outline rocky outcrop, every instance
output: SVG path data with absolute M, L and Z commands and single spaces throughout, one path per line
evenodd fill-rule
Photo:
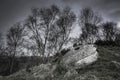
M 63 80 L 67 79 L 65 80 L 70 80 L 74 78 L 74 80 L 78 80 L 76 79 L 77 77 L 78 79 L 79 80 L 83 78 L 81 77 L 83 76 L 79 76 L 78 71 L 77 73 L 76 68 L 81 68 L 92 63 L 96 61 L 98 57 L 98 54 L 95 47 L 92 45 L 81 45 L 74 47 L 66 51 L 61 52 L 66 54 L 62 55 L 61 56 L 60 63 L 55 63 L 41 64 L 41 65 L 30 68 L 31 71 L 30 72 L 26 72 L 26 70 L 24 70 L 24 69 L 14 74 L 7 77 L 3 77 L 5 78 L 3 79 L 1 76 L 0 79 L 4 80 L 19 80 L 17 79 L 22 80 Z M 85 79 L 83 79 L 83 80 L 87 80 Z M 93 80 L 92 78 L 91 80 Z
M 62 56 L 60 60 L 64 65 L 63 65 L 59 63 L 55 63 L 53 64 L 52 62 L 47 64 L 42 64 L 38 66 L 33 66 L 35 67 L 30 68 L 31 72 L 26 72 L 26 70 L 25 69 L 21 70 L 20 71 L 15 73 L 16 74 L 12 74 L 9 76 L 0 76 L 0 80 L 120 80 L 120 60 L 118 56 L 116 55 L 115 54 L 119 54 L 120 50 L 120 47 L 108 47 L 98 46 L 99 55 L 99 59 L 97 61 L 98 55 L 98 54 L 95 47 L 92 45 L 87 45 L 83 46 L 77 46 L 73 48 L 72 48 L 63 55 Z M 83 53 L 87 52 L 85 53 L 89 55 L 87 55 L 81 58 L 80 53 L 82 53 L 82 50 L 87 50 Z M 83 65 L 87 67 L 81 68 L 80 69 L 77 67 L 83 67 Z M 90 65 L 88 64 L 94 63 L 92 62 L 96 62 L 94 64 Z M 76 52 L 76 54 L 71 52 Z M 83 64 L 87 64 L 88 66 L 87 66 Z M 73 67 L 68 67 L 69 65 Z M 66 65 L 67 67 L 63 66 Z M 77 54 L 77 59 L 76 57 Z M 69 64 L 72 63 L 71 65 Z M 76 68 L 78 69 L 73 69 Z M 90 53 L 91 52 L 93 53 Z M 114 52 L 114 55 L 113 53 Z M 74 55 L 76 56 L 73 56 Z M 72 57 L 69 57 L 70 56 Z M 74 60 L 71 60 L 72 59 Z
M 98 54 L 96 50 L 96 46 L 95 48 L 94 45 L 81 45 L 71 48 L 71 50 L 65 54 L 62 58 L 61 63 L 62 63 L 66 66 L 69 67 L 73 67 L 78 68 L 79 67 L 80 68 L 84 66 L 88 65 L 96 61 L 98 57 Z

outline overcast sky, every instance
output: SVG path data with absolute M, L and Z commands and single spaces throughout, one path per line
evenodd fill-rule
M 74 11 L 76 12 L 74 13 L 79 13 L 80 9 L 86 7 L 90 7 L 94 10 L 98 12 L 107 20 L 116 22 L 120 23 L 120 0 L 0 0 L 0 32 L 5 33 L 9 28 L 10 27 L 15 23 L 21 21 L 22 21 L 27 18 L 27 17 L 30 13 L 31 6 L 32 7 L 40 7 L 38 8 L 49 6 L 53 4 L 55 4 L 59 6 L 60 7 L 70 6 L 73 10 Z

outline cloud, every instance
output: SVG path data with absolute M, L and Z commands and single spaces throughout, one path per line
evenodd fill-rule
M 10 28 L 8 27 L 10 27 L 17 22 L 24 20 L 30 13 L 31 10 L 29 10 L 33 7 L 37 7 L 42 8 L 40 7 L 45 7 L 49 6 L 53 4 L 58 4 L 56 3 L 60 4 L 61 3 L 57 0 L 0 0 L 0 32 L 4 32 Z
M 120 20 L 120 10 L 115 10 L 110 13 L 109 14 L 109 15 L 111 19 L 119 22 Z
M 119 22 L 120 20 L 120 8 L 119 10 L 120 6 L 120 0 L 0 0 L 0 31 L 1 31 L 5 32 L 3 31 L 9 28 L 7 27 L 9 27 L 15 23 L 15 22 L 20 21 L 27 17 L 30 12 L 30 8 L 33 7 L 39 7 L 39 8 L 43 7 L 47 7 L 53 4 L 55 4 L 59 6 L 60 7 L 70 6 L 73 10 L 74 11 L 78 14 L 79 13 L 81 8 L 86 7 L 90 7 L 99 12 L 105 19 L 112 20 Z
M 119 22 L 120 20 L 120 13 L 119 15 L 120 11 L 120 8 L 119 10 L 120 6 L 120 0 L 61 0 L 65 3 L 63 4 L 74 5 L 75 5 L 77 10 L 78 9 L 85 7 L 90 7 L 95 10 L 99 12 L 101 14 L 102 14 L 103 17 L 109 20 L 113 20 Z

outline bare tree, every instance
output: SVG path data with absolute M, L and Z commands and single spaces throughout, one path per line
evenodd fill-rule
M 59 53 L 61 50 L 62 48 L 63 50 L 63 46 L 69 42 L 70 38 L 69 36 L 71 32 L 73 27 L 73 23 L 75 22 L 76 18 L 75 14 L 73 13 L 69 7 L 67 7 L 62 10 L 64 11 L 61 11 L 54 25 L 51 26 L 50 31 L 49 37 L 48 41 L 49 39 L 48 43 L 49 47 L 48 45 L 48 49 L 52 54 L 53 52 L 53 56 L 55 53 Z
M 7 34 L 7 46 L 9 50 L 9 55 L 11 56 L 10 65 L 10 73 L 12 73 L 13 69 L 14 61 L 15 57 L 20 49 L 20 47 L 23 42 L 23 38 L 21 38 L 25 35 L 24 32 L 24 28 L 20 23 L 16 23 L 18 24 L 13 25 L 9 30 Z
M 52 5 L 51 8 L 49 8 L 45 9 L 45 8 L 40 10 L 40 15 L 43 22 L 44 28 L 44 49 L 43 53 L 47 53 L 46 52 L 49 53 L 51 52 L 47 50 L 50 49 L 48 50 L 52 50 L 52 46 L 53 47 L 49 41 L 50 41 L 50 39 L 54 34 L 55 33 L 51 34 L 51 31 L 54 31 L 56 29 L 52 30 L 52 28 L 53 28 L 58 16 L 59 16 L 60 11 L 58 7 L 56 5 Z M 48 56 L 51 54 L 46 55 Z M 48 51 L 49 52 L 47 52 L 47 51 Z
M 80 12 L 79 21 L 78 19 L 79 23 L 79 24 L 82 30 L 82 34 L 80 38 L 80 41 L 81 39 L 83 43 L 83 40 L 86 44 L 88 41 L 92 41 L 89 43 L 93 43 L 94 40 L 96 35 L 97 35 L 98 29 L 98 27 L 97 27 L 100 23 L 102 19 L 100 16 L 91 9 L 89 8 L 85 8 L 81 10 L 83 11 Z
M 41 56 L 50 56 L 50 54 L 58 52 L 62 49 L 63 45 L 68 42 L 70 33 L 72 29 L 73 25 L 73 24 L 75 21 L 75 15 L 71 10 L 71 9 L 67 7 L 66 9 L 65 7 L 63 11 L 60 11 L 58 7 L 54 5 L 53 4 L 50 8 L 34 9 L 34 11 L 32 11 L 32 15 L 30 16 L 26 25 L 27 25 L 28 29 L 32 32 L 32 36 L 31 39 L 33 39 L 33 40 L 36 44 L 38 48 L 38 51 Z
M 46 57 L 47 55 L 46 56 L 48 45 L 48 40 L 50 36 L 50 29 L 54 23 L 58 14 L 59 14 L 59 8 L 57 6 L 53 5 L 49 8 L 44 8 L 38 9 L 40 8 L 34 8 L 32 11 L 32 15 L 30 16 L 29 17 L 27 21 L 27 24 L 26 25 L 31 33 L 32 33 L 32 36 L 29 38 L 32 39 L 35 44 L 37 45 L 37 49 L 40 56 Z
M 33 9 L 32 11 L 32 15 L 29 16 L 27 20 L 26 25 L 29 31 L 30 35 L 29 34 L 29 39 L 31 39 L 33 44 L 34 42 L 37 46 L 37 49 L 39 53 L 42 53 L 43 45 L 43 41 L 41 35 L 40 29 L 41 29 L 40 23 L 38 23 L 39 20 L 38 19 L 39 15 L 38 17 L 38 9 Z M 33 36 L 30 36 L 31 35 Z
M 56 21 L 57 27 L 56 25 L 57 29 L 56 32 L 57 32 L 55 36 L 52 37 L 56 39 L 55 40 L 56 44 L 54 45 L 56 45 L 55 48 L 57 52 L 61 51 L 61 50 L 66 43 L 69 43 L 67 42 L 71 39 L 69 39 L 70 37 L 69 36 L 73 28 L 73 23 L 75 22 L 76 18 L 75 14 L 73 13 L 69 7 L 65 7 L 67 8 L 64 8 L 60 15 L 60 16 L 57 22 Z
M 110 41 L 116 40 L 115 39 L 117 30 L 117 24 L 113 22 L 107 22 L 102 24 L 103 30 L 103 34 L 105 38 L 105 40 Z

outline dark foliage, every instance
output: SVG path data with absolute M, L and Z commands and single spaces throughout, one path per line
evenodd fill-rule
M 30 68 L 36 65 L 40 65 L 41 64 L 43 59 L 41 57 L 35 56 L 29 56 L 15 57 L 14 62 L 13 69 L 12 73 L 7 72 L 9 71 L 9 67 L 7 66 L 9 66 L 8 62 L 9 64 L 9 59 L 7 59 L 11 57 L 7 56 L 0 56 L 0 75 L 5 76 L 12 74 L 22 69 L 25 69 L 26 67 L 26 71 L 29 72 L 30 72 Z M 50 60 L 52 58 L 46 58 Z
M 8 62 L 9 64 L 9 59 L 8 58 L 10 57 L 6 56 L 1 56 L 0 59 L 0 75 L 5 76 L 11 74 L 19 70 L 21 66 L 20 65 L 20 61 L 19 63 L 20 60 L 16 58 L 14 60 L 13 70 L 12 73 L 9 72 L 9 67 L 10 69 Z
M 77 50 L 81 47 L 76 47 L 75 50 Z
M 70 49 L 64 49 L 59 53 L 64 56 L 66 53 L 70 51 Z
M 103 30 L 103 34 L 105 38 L 105 40 L 109 41 L 113 41 L 115 38 L 117 30 L 117 26 L 116 28 L 117 24 L 113 22 L 107 22 L 102 24 Z
M 31 72 L 30 67 L 30 65 L 27 65 L 26 70 L 27 72 Z
M 60 53 L 56 53 L 53 57 L 53 58 L 52 62 L 59 63 L 59 61 L 60 61 L 62 56 L 64 56 L 68 51 L 69 53 L 70 49 L 63 49 Z
M 108 41 L 98 40 L 95 42 L 96 45 L 101 46 L 120 46 L 119 43 L 118 45 L 116 41 L 110 41 L 106 40 Z
M 56 57 L 61 55 L 64 56 L 68 51 L 69 53 L 70 49 L 63 49 L 63 51 L 62 49 L 60 53 L 56 53 L 54 56 Z
M 76 47 L 77 45 L 77 43 L 73 44 L 73 47 Z

